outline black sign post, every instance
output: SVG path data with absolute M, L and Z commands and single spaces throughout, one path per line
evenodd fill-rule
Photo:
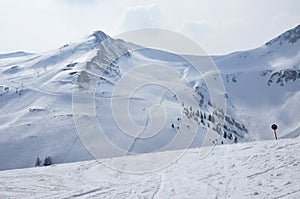
M 277 136 L 276 131 L 278 127 L 276 124 L 274 124 L 270 127 L 274 130 L 275 139 L 277 140 Z

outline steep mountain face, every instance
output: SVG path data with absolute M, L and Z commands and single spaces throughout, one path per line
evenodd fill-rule
M 278 133 L 281 136 L 288 134 L 295 129 L 299 128 L 300 115 L 297 111 L 299 106 L 300 89 L 300 78 L 299 74 L 300 64 L 300 45 L 299 34 L 300 26 L 286 32 L 267 43 L 259 48 L 244 52 L 240 52 L 218 57 L 213 57 L 216 63 L 222 73 L 229 100 L 228 112 L 237 117 L 247 126 L 249 131 L 253 134 L 255 139 L 272 139 L 273 135 L 269 128 L 274 123 L 279 125 Z
M 298 25 L 298 26 L 292 29 L 277 37 L 266 43 L 267 46 L 271 46 L 275 44 L 283 45 L 286 44 L 292 44 L 297 42 L 300 38 L 300 25 Z
M 168 144 L 177 136 L 185 137 L 184 132 L 195 137 L 189 147 L 194 147 L 213 144 L 217 144 L 232 143 L 246 140 L 246 136 L 248 132 L 247 128 L 237 120 L 226 114 L 211 103 L 207 87 L 201 78 L 194 80 L 196 75 L 194 69 L 187 62 L 177 55 L 152 49 L 138 47 L 120 40 L 107 39 L 104 43 L 96 47 L 92 55 L 83 67 L 84 69 L 78 75 L 76 84 L 79 90 L 86 90 L 88 95 L 88 91 L 95 90 L 95 107 L 97 118 L 97 123 L 91 122 L 94 121 L 94 111 L 88 112 L 94 107 L 87 107 L 85 102 L 81 100 L 75 100 L 77 106 L 83 107 L 75 116 L 75 120 L 80 122 L 80 126 L 77 130 L 87 133 L 96 129 L 99 122 L 105 134 L 113 144 L 121 148 L 126 153 L 122 155 L 153 152 L 159 150 L 171 150 L 184 148 L 181 143 L 175 144 Z M 162 64 L 174 69 L 179 72 L 181 78 L 186 79 L 189 87 L 192 88 L 191 94 L 197 102 L 197 106 L 192 106 L 192 103 L 186 103 L 180 100 L 176 94 L 171 90 L 159 85 L 143 85 L 131 96 L 123 95 L 115 97 L 129 99 L 129 111 L 130 119 L 126 125 L 130 126 L 131 121 L 144 128 L 138 138 L 125 134 L 121 128 L 115 120 L 111 105 L 111 99 L 114 98 L 113 92 L 121 78 L 125 76 L 134 69 L 146 63 L 149 64 Z M 154 104 L 162 106 L 167 113 L 166 120 L 156 136 L 150 136 L 149 129 L 151 130 L 152 121 L 158 120 L 163 115 L 157 115 L 153 117 L 149 116 Z M 121 155 L 116 152 L 107 147 L 103 144 L 101 157 L 112 157 Z M 119 107 L 117 113 L 120 118 L 128 118 L 127 111 Z M 136 80 L 149 78 L 145 70 L 145 74 L 130 77 Z M 192 127 L 193 123 L 199 129 L 194 136 Z M 161 77 L 157 74 L 158 78 L 165 78 L 169 75 L 160 71 Z M 209 136 L 207 143 L 203 143 L 208 131 L 212 131 Z M 90 121 L 91 125 L 81 129 L 82 124 L 87 123 Z M 217 120 L 224 120 L 223 124 L 218 123 Z M 160 68 L 155 68 L 153 70 L 163 70 Z M 133 86 L 128 84 L 124 88 Z
M 0 160 L 0 169 L 7 169 L 33 166 L 37 157 L 43 158 L 47 156 L 52 156 L 55 163 L 85 160 L 93 158 L 83 145 L 77 133 L 79 120 L 86 123 L 85 129 L 97 127 L 90 121 L 95 121 L 99 124 L 111 142 L 127 152 L 125 155 L 155 151 L 159 150 L 182 132 L 188 133 L 192 131 L 189 124 L 194 124 L 198 128 L 191 147 L 202 146 L 205 136 L 212 134 L 206 144 L 216 144 L 242 142 L 257 139 L 269 139 L 273 136 L 269 126 L 273 123 L 279 123 L 280 136 L 286 134 L 299 127 L 298 100 L 300 95 L 299 88 L 299 65 L 300 61 L 299 40 L 295 39 L 299 32 L 297 27 L 265 45 L 257 49 L 213 58 L 219 68 L 222 75 L 226 91 L 223 95 L 227 100 L 227 110 L 223 110 L 212 103 L 207 86 L 201 77 L 195 79 L 195 70 L 178 55 L 147 48 L 137 49 L 136 45 L 120 40 L 113 39 L 101 31 L 95 32 L 80 42 L 65 45 L 57 50 L 45 53 L 34 54 L 18 53 L 11 56 L 0 56 Z M 129 98 L 129 110 L 132 121 L 147 130 L 154 118 L 149 118 L 149 114 L 152 110 L 154 104 L 158 104 L 163 107 L 167 114 L 165 122 L 158 135 L 145 139 L 137 138 L 124 134 L 114 119 L 110 101 L 114 97 L 113 92 L 118 83 L 128 72 L 145 63 L 162 64 L 174 69 L 187 81 L 186 86 L 192 89 L 191 95 L 197 102 L 196 106 L 183 102 L 171 91 L 161 86 L 151 85 L 142 87 Z M 75 107 L 85 107 L 83 111 L 74 112 L 74 102 L 72 108 L 72 95 L 76 91 L 94 89 L 93 112 L 86 112 L 90 107 L 76 101 Z M 113 157 L 117 154 L 105 153 L 110 148 L 104 148 L 103 157 Z M 180 149 L 181 145 L 175 145 L 167 150 Z M 125 111 L 119 111 L 119 117 L 126 117 Z

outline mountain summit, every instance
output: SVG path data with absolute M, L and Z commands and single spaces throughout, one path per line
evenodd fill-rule
M 108 35 L 103 32 L 99 30 L 93 32 L 86 38 L 90 39 L 91 38 L 95 39 L 96 44 L 97 43 L 100 43 L 104 41 L 105 40 L 110 38 Z
M 289 30 L 275 38 L 265 44 L 268 46 L 271 46 L 275 44 L 283 45 L 286 44 L 292 44 L 297 42 L 300 38 L 300 25 L 296 26 L 296 27 Z

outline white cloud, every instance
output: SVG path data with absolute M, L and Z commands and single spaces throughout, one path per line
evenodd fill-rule
M 126 31 L 135 29 L 139 28 L 154 27 L 159 27 L 163 26 L 164 16 L 161 9 L 156 5 L 149 5 L 147 6 L 142 6 L 128 7 L 124 9 L 120 27 L 122 31 Z

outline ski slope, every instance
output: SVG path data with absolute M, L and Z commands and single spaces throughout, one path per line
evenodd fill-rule
M 139 173 L 125 173 L 108 168 L 96 160 L 91 161 L 63 164 L 44 167 L 4 171 L 0 171 L 0 198 L 252 198 L 300 198 L 300 141 L 299 137 L 294 139 L 282 139 L 275 141 L 264 141 L 216 146 L 205 158 L 201 158 L 199 154 L 203 148 L 188 149 L 185 154 L 170 166 L 155 172 Z M 165 152 L 145 154 L 141 155 L 147 165 L 147 160 L 167 156 L 171 153 L 177 153 L 181 151 L 169 151 Z M 114 159 L 131 161 L 138 157 L 128 156 Z

